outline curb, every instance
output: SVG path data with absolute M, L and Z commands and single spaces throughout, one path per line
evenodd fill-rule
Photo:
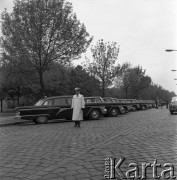
M 0 123 L 0 127 L 4 127 L 14 125 L 27 124 L 33 123 L 29 120 L 24 121 L 26 120 L 23 121 L 10 122 L 4 123 Z M 73 121 L 67 121 L 63 120 L 65 121 L 60 120 L 58 121 L 54 120 L 52 121 L 53 120 L 50 121 L 46 124 L 55 123 L 62 123 L 66 122 L 64 123 L 71 122 Z
M 26 121 L 22 121 L 24 122 L 20 121 L 18 122 L 14 122 L 4 123 L 0 123 L 0 127 L 4 127 L 14 125 L 25 124 L 30 122 Z

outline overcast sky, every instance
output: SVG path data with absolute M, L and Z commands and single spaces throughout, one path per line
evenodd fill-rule
M 120 51 L 117 63 L 131 62 L 134 65 L 141 65 L 146 70 L 146 74 L 152 78 L 153 82 L 160 85 L 170 91 L 174 91 L 177 95 L 177 79 L 175 82 L 174 78 L 177 78 L 177 71 L 172 73 L 172 69 L 177 69 L 177 51 L 171 52 L 166 52 L 165 49 L 177 49 L 177 0 L 70 0 L 73 4 L 73 8 L 76 13 L 79 20 L 84 23 L 90 35 L 94 37 L 93 45 L 100 39 L 104 39 L 104 41 L 117 42 L 120 46 Z M 6 8 L 10 11 L 12 10 L 13 0 L 0 0 L 0 11 Z M 89 57 L 89 53 L 89 48 L 87 53 Z

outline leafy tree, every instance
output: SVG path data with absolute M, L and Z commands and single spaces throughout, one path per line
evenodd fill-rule
M 127 63 L 122 64 L 122 65 L 119 70 L 119 72 L 117 76 L 114 84 L 115 86 L 116 87 L 120 89 L 122 95 L 122 91 L 124 91 L 125 96 L 123 97 L 128 98 L 128 93 L 130 98 L 139 98 L 139 94 L 144 88 L 148 88 L 148 87 L 151 83 L 151 79 L 149 76 L 145 75 L 145 71 L 146 72 L 142 67 L 138 66 L 132 67 L 132 65 L 131 64 L 126 62 Z
M 114 86 L 119 89 L 119 94 L 121 94 L 123 95 L 122 97 L 123 98 L 128 98 L 128 90 L 130 90 L 131 83 L 130 80 L 130 74 L 133 67 L 132 66 L 129 62 L 125 62 L 127 63 L 124 63 L 120 66 L 119 64 L 119 68 L 120 67 L 115 79 L 114 82 Z M 124 95 L 123 94 L 126 94 Z
M 97 78 L 100 82 L 100 83 L 102 90 L 102 95 L 104 98 L 105 94 L 105 89 L 109 87 L 113 82 L 113 78 L 114 79 L 117 72 L 117 67 L 115 67 L 115 62 L 118 57 L 119 49 L 119 48 L 115 42 L 109 43 L 110 42 L 106 43 L 102 41 L 104 40 L 99 40 L 95 46 L 91 48 L 92 55 L 93 59 L 93 62 L 87 67 L 89 67 L 88 69 L 93 76 Z
M 4 95 L 3 98 L 9 98 L 13 100 L 17 99 L 19 106 L 19 99 L 22 95 L 25 96 L 32 92 L 32 88 L 36 82 L 37 85 L 38 83 L 38 82 L 35 78 L 35 72 L 33 72 L 33 76 L 31 76 L 32 71 L 24 73 L 17 68 L 17 67 L 10 63 L 4 63 L 0 68 L 0 74 L 1 79 L 0 80 L 0 87 L 3 92 Z
M 100 90 L 99 85 L 99 81 L 92 76 L 87 72 L 86 71 L 82 66 L 78 65 L 77 67 L 71 69 L 70 76 L 70 86 L 71 90 L 70 88 L 72 95 L 73 93 L 73 91 L 75 87 L 80 87 L 84 96 L 91 96 L 98 95 Z
M 69 94 L 71 92 L 69 91 L 70 85 L 70 79 L 69 81 L 70 75 L 70 68 L 66 67 L 63 65 L 59 64 L 56 62 L 52 62 L 49 66 L 45 73 L 44 74 L 44 84 L 46 88 L 45 89 L 45 94 L 46 96 L 61 95 Z
M 149 76 L 145 76 L 145 70 L 143 70 L 143 68 L 139 66 L 137 66 L 131 69 L 130 70 L 128 76 L 128 80 L 130 88 L 133 94 L 135 94 L 137 99 L 139 99 L 139 94 L 141 90 L 148 87 L 151 83 L 151 78 Z
M 152 83 L 149 87 L 142 90 L 140 94 L 140 95 L 142 98 L 143 99 L 159 99 L 164 102 L 168 102 L 166 101 L 170 102 L 172 97 L 176 96 L 177 95 L 173 92 L 170 92 L 162 87 L 162 86 Z
M 40 88 L 41 96 L 43 96 L 44 88 L 44 74 L 47 69 L 49 65 L 52 61 L 58 62 L 61 64 L 68 64 L 71 60 L 79 57 L 81 53 L 85 52 L 90 43 L 92 39 L 87 32 L 85 26 L 78 21 L 76 16 L 72 10 L 72 4 L 63 0 L 15 0 L 13 9 L 12 13 L 8 13 L 5 9 L 1 16 L 2 22 L 2 30 L 1 45 L 4 51 L 3 56 L 4 61 L 16 64 L 23 61 L 26 66 L 33 67 L 36 71 L 38 75 L 40 83 Z
M 125 97 L 127 100 L 128 96 L 128 89 L 130 88 L 131 84 L 130 79 L 129 81 L 131 70 L 131 64 L 129 63 L 124 63 L 121 67 L 120 72 L 120 76 L 119 76 L 121 79 L 121 83 L 122 81 L 123 88 L 125 91 Z

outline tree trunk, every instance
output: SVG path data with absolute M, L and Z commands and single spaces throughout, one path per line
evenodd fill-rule
M 20 96 L 20 87 L 18 85 L 17 92 L 17 101 L 18 107 L 20 104 L 19 100 Z
M 126 100 L 128 96 L 127 92 L 128 94 L 128 87 L 126 87 Z
M 102 97 L 106 96 L 105 95 L 105 84 L 103 80 L 102 85 Z
M 44 86 L 43 77 L 43 73 L 41 72 L 39 72 L 40 82 L 40 97 L 43 98 L 44 96 Z
M 28 87 L 27 89 L 26 101 L 26 105 L 29 105 L 29 96 Z
M 139 99 L 139 90 L 137 90 L 137 99 Z
M 1 99 L 1 112 L 3 112 L 3 99 Z

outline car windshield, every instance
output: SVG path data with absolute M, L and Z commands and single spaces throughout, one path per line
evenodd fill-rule
M 117 100 L 116 99 L 112 99 L 113 102 L 117 102 Z
M 35 106 L 41 106 L 44 101 L 45 100 L 41 100 L 37 101 L 34 105 Z
M 95 103 L 100 102 L 102 101 L 98 98 L 85 98 L 85 102 L 88 103 Z
M 108 98 L 104 98 L 104 101 L 107 102 L 112 102 L 112 100 Z

